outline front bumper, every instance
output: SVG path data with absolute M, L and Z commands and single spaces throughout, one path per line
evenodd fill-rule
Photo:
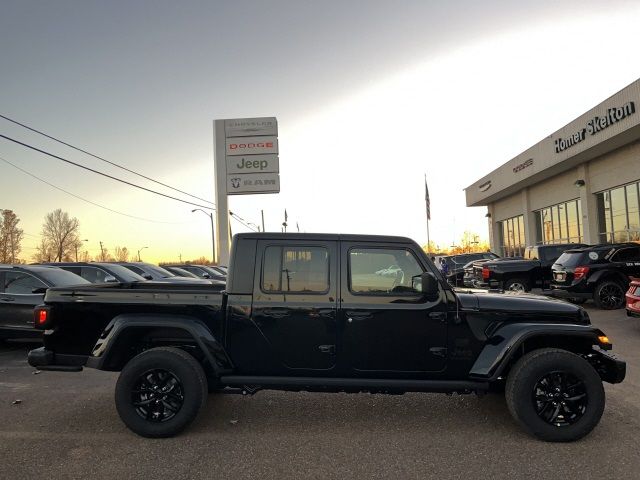
M 613 384 L 622 382 L 626 375 L 626 362 L 618 359 L 613 353 L 604 350 L 598 347 L 594 347 L 592 355 L 593 364 L 603 380 Z
M 47 350 L 44 346 L 33 350 L 28 353 L 28 363 L 32 366 L 41 370 L 66 371 L 81 371 L 87 360 L 87 356 L 81 355 L 57 354 L 50 350 Z

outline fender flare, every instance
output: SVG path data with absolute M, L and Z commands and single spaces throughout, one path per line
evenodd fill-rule
M 583 341 L 591 340 L 594 345 L 598 345 L 597 337 L 605 334 L 591 325 L 547 324 L 531 323 L 514 323 L 503 326 L 493 334 L 478 356 L 469 373 L 470 378 L 494 381 L 501 375 L 511 359 L 517 353 L 518 349 L 525 341 L 536 337 L 557 336 L 578 338 Z
M 102 370 L 113 370 L 109 366 L 109 361 L 114 354 L 122 334 L 133 329 L 170 328 L 182 330 L 188 334 L 201 351 L 216 377 L 233 371 L 233 365 L 223 346 L 213 335 L 204 323 L 195 317 L 179 315 L 155 314 L 124 314 L 114 317 L 104 329 L 92 350 L 91 354 L 87 360 L 86 367 Z

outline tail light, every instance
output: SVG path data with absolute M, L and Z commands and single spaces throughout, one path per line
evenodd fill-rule
M 51 308 L 47 306 L 41 305 L 34 308 L 34 327 L 38 329 L 45 330 L 50 328 L 52 324 L 51 312 Z
M 574 280 L 578 280 L 586 276 L 588 273 L 590 269 L 588 266 L 579 266 L 575 268 L 574 273 Z
M 488 267 L 484 266 L 482 269 L 482 276 L 483 280 L 488 280 L 490 276 L 490 271 Z

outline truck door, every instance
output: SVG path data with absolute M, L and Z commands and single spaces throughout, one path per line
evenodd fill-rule
M 301 241 L 265 240 L 258 242 L 252 311 L 252 319 L 268 342 L 273 355 L 285 369 L 327 370 L 334 367 L 336 355 L 336 342 L 338 262 L 337 241 Z
M 384 246 L 341 242 L 341 315 L 344 322 L 344 331 L 342 347 L 349 369 L 382 376 L 392 375 L 396 372 L 429 372 L 440 371 L 445 368 L 447 355 L 447 303 L 441 300 L 429 301 L 424 297 L 413 279 L 429 268 L 411 247 L 394 245 Z

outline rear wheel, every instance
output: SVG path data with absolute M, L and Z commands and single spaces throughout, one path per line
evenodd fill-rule
M 612 281 L 605 281 L 599 284 L 598 284 L 594 292 L 594 301 L 599 308 L 608 310 L 622 308 L 625 303 L 625 289 L 619 283 Z
M 122 420 L 129 429 L 142 436 L 149 437 L 168 437 L 178 434 L 193 421 L 204 405 L 207 395 L 207 382 L 205 373 L 196 359 L 181 349 L 170 347 L 162 347 L 148 350 L 136 356 L 125 365 L 117 381 L 115 393 L 116 408 Z
M 529 284 L 527 280 L 523 278 L 514 278 L 507 280 L 504 284 L 504 290 L 512 291 L 517 292 L 526 292 L 530 290 Z
M 568 351 L 557 349 L 539 349 L 525 355 L 518 361 L 509 374 L 506 386 L 506 398 L 508 407 L 512 415 L 527 432 L 543 441 L 565 442 L 578 440 L 591 432 L 598 423 L 603 413 L 605 404 L 605 395 L 601 379 L 593 367 L 583 358 Z

